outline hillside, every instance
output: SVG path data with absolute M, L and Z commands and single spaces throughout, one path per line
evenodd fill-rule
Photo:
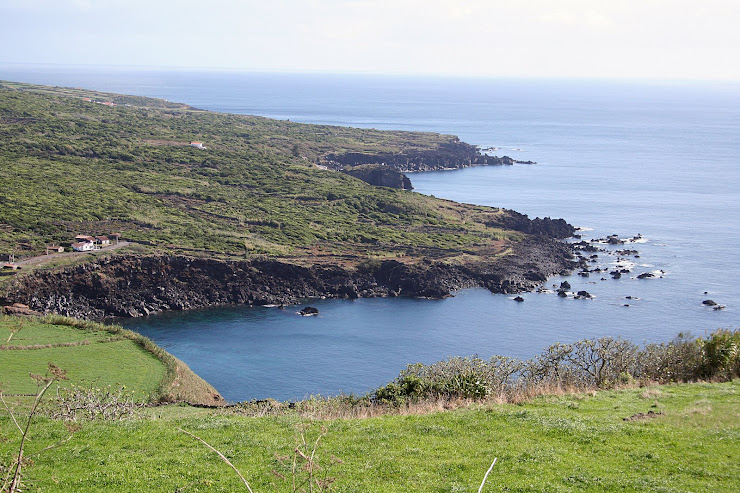
M 283 303 L 310 296 L 442 296 L 462 287 L 484 286 L 498 293 L 532 290 L 549 276 L 572 269 L 570 248 L 555 239 L 570 236 L 574 229 L 563 220 L 535 219 L 509 210 L 461 204 L 408 191 L 372 185 L 334 169 L 381 160 L 395 167 L 421 169 L 507 163 L 511 160 L 486 157 L 455 137 L 430 133 L 394 132 L 292 123 L 248 116 L 213 113 L 162 100 L 0 81 L 0 182 L 0 260 L 13 257 L 17 261 L 44 254 L 48 245 L 70 248 L 77 235 L 122 235 L 124 249 L 55 254 L 21 263 L 22 275 L 0 277 L 0 304 L 23 302 L 40 311 L 89 318 L 111 315 L 136 316 L 158 311 L 230 303 Z M 172 279 L 194 257 L 217 263 L 206 269 L 205 279 L 187 273 Z M 172 284 L 138 282 L 136 275 L 151 276 L 154 271 Z M 222 286 L 204 297 L 197 291 L 205 282 Z M 260 286 L 264 278 L 277 279 L 278 291 Z M 145 269 L 147 262 L 159 265 L 155 271 Z M 209 275 L 220 272 L 229 273 L 228 279 Z M 158 261 L 140 260 L 156 254 Z M 143 288 L 129 291 L 132 284 Z
M 474 149 L 451 136 L 426 133 L 394 132 L 299 124 L 256 117 L 213 113 L 152 99 L 4 82 L 0 82 L 0 180 L 4 184 L 0 200 L 0 255 L 43 253 L 45 244 L 69 242 L 78 233 L 101 235 L 114 232 L 141 244 L 190 253 L 206 252 L 229 255 L 271 255 L 304 257 L 318 254 L 396 256 L 402 255 L 444 257 L 496 246 L 497 252 L 504 249 L 502 242 L 519 240 L 522 236 L 496 226 L 506 211 L 457 204 L 395 190 L 373 187 L 344 174 L 320 169 L 332 155 L 349 153 L 407 155 L 444 152 L 446 156 L 460 154 L 457 165 L 465 165 Z M 205 150 L 188 145 L 193 141 L 202 142 Z

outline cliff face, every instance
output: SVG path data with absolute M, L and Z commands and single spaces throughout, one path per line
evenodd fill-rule
M 327 155 L 324 164 L 333 169 L 343 169 L 347 167 L 369 164 L 381 164 L 400 172 L 423 171 L 453 169 L 483 165 L 510 165 L 523 161 L 517 161 L 507 156 L 499 157 L 482 154 L 477 147 L 460 141 L 454 141 L 440 145 L 436 149 L 425 151 L 406 151 L 398 153 L 371 153 L 351 152 Z
M 381 165 L 368 164 L 364 165 L 356 166 L 344 169 L 343 172 L 355 177 L 375 186 L 381 186 L 405 190 L 409 190 L 413 189 L 411 182 L 407 176 L 400 172 L 392 169 L 387 166 Z
M 294 303 L 305 298 L 325 297 L 344 298 L 397 296 L 444 297 L 454 290 L 468 287 L 483 286 L 497 293 L 512 293 L 534 289 L 549 276 L 571 270 L 573 266 L 571 250 L 568 246 L 555 240 L 541 238 L 519 243 L 514 254 L 490 262 L 459 267 L 436 264 L 410 266 L 396 261 L 370 262 L 352 270 L 329 266 L 302 267 L 277 261 L 243 261 L 229 262 L 180 256 L 119 256 L 54 272 L 41 272 L 19 278 L 1 303 L 21 302 L 42 313 L 55 313 L 82 318 L 101 318 L 109 316 L 141 316 L 165 310 L 177 310 L 231 304 L 265 305 Z
M 530 220 L 527 215 L 519 213 L 515 211 L 506 209 L 507 214 L 503 214 L 494 222 L 485 222 L 486 226 L 519 231 L 528 234 L 562 239 L 572 237 L 575 232 L 575 227 L 568 223 L 563 219 L 552 219 L 548 217 L 542 218 L 537 218 Z

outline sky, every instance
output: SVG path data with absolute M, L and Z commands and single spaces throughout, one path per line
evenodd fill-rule
M 353 73 L 503 77 L 579 77 L 713 80 L 740 80 L 740 27 L 740 0 L 0 0 L 0 63 L 130 66 L 255 71 Z

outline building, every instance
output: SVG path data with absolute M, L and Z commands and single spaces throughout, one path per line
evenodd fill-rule
M 205 149 L 202 142 L 191 142 L 190 145 L 191 146 L 202 149 Z
M 47 255 L 51 253 L 63 253 L 64 251 L 64 247 L 55 245 L 49 245 L 47 246 L 46 247 L 46 253 Z
M 87 242 L 80 242 L 78 243 L 74 243 L 71 245 L 73 249 L 73 250 L 81 252 L 95 250 L 95 243 Z
M 106 236 L 97 236 L 96 238 L 97 242 L 101 247 L 105 247 L 110 245 L 110 239 Z

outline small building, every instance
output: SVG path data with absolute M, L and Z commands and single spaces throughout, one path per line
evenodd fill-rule
M 110 244 L 110 239 L 106 236 L 97 236 L 96 239 L 98 244 L 103 247 L 111 245 Z
M 90 98 L 83 98 L 83 101 L 86 102 L 92 102 L 92 99 Z
M 4 263 L 2 267 L 4 271 L 5 270 L 20 270 L 21 268 L 22 267 L 14 263 Z
M 73 250 L 81 252 L 87 251 L 91 251 L 95 249 L 95 244 L 90 242 L 80 242 L 78 243 L 74 243 L 71 245 L 73 249 Z
M 85 242 L 94 243 L 96 242 L 96 238 L 92 236 L 86 235 L 79 235 L 75 236 L 75 238 L 78 242 Z
M 46 247 L 46 253 L 47 255 L 51 253 L 63 253 L 64 251 L 64 247 L 55 245 L 49 245 L 47 246 Z
M 191 146 L 201 149 L 205 149 L 202 142 L 191 142 L 190 145 Z
M 113 233 L 109 235 L 110 239 L 116 243 L 114 244 L 118 244 L 120 240 L 122 235 L 119 233 Z

